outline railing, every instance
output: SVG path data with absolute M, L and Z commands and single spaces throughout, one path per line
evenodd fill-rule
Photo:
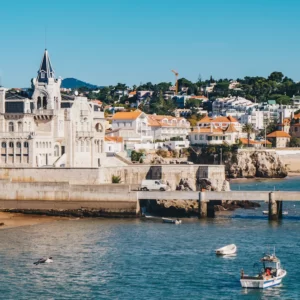
M 94 133 L 93 132 L 85 131 L 76 131 L 76 135 L 77 139 L 79 137 L 90 137 L 90 138 L 94 137 Z
M 52 109 L 34 109 L 33 112 L 33 114 L 42 116 L 43 115 L 50 116 L 54 114 L 54 110 Z
M 32 132 L 0 132 L 0 138 L 27 138 L 32 135 L 33 136 Z

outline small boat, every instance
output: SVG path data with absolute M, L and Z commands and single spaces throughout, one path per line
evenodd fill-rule
M 162 218 L 163 223 L 167 223 L 174 224 L 178 225 L 182 223 L 182 221 L 178 219 L 174 220 L 175 219 L 166 218 Z
M 214 251 L 218 255 L 231 255 L 236 253 L 237 249 L 236 245 L 235 244 L 231 244 L 226 246 L 225 246 Z
M 288 215 L 288 211 L 284 211 L 283 210 L 282 215 Z M 267 215 L 270 213 L 267 211 L 263 211 L 263 215 Z
M 255 276 L 251 276 L 245 275 L 242 268 L 240 283 L 243 288 L 247 288 L 262 289 L 276 286 L 281 284 L 283 278 L 286 276 L 287 272 L 281 268 L 280 260 L 273 254 L 266 254 L 261 260 L 263 267 L 259 273 Z M 254 264 L 254 266 L 256 265 L 258 264 Z

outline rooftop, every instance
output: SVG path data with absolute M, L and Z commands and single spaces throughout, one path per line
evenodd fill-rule
M 277 138 L 281 137 L 290 138 L 291 136 L 287 133 L 283 131 L 275 131 L 267 135 L 268 138 Z

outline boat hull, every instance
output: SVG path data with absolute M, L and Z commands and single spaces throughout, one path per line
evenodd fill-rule
M 255 279 L 251 278 L 247 279 L 247 278 L 240 279 L 241 285 L 244 289 L 245 288 L 262 289 L 276 286 L 280 285 L 282 281 L 283 277 L 287 276 L 286 275 L 286 271 L 282 270 L 282 274 L 280 276 L 269 279 Z
M 232 244 L 234 245 L 229 245 L 216 250 L 215 251 L 216 255 L 224 256 L 227 255 L 232 255 L 236 253 L 237 252 L 237 248 L 236 245 Z

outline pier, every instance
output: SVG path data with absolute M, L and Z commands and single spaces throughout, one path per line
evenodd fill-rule
M 273 192 L 265 191 L 236 191 L 218 192 L 204 191 L 194 192 L 190 191 L 186 192 L 177 191 L 167 192 L 138 192 L 138 199 L 153 199 L 176 200 L 198 200 L 199 204 L 199 218 L 214 217 L 214 211 L 213 207 L 216 201 L 222 201 L 226 200 L 231 201 L 253 201 L 269 203 L 268 208 L 269 212 L 268 216 L 269 220 L 278 220 L 282 218 L 283 201 L 300 201 L 300 192 L 288 191 L 271 191 Z

